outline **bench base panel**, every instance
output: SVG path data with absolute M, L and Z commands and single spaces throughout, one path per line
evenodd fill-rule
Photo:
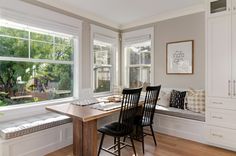
M 193 120 L 182 118 L 165 115 L 156 113 L 154 117 L 154 123 L 153 127 L 155 131 L 161 133 L 165 134 L 182 138 L 206 144 L 206 137 L 205 139 L 206 133 L 205 122 L 204 122 Z
M 64 147 L 72 144 L 73 140 L 72 135 L 72 123 L 67 123 L 69 124 L 66 124 L 55 127 L 41 131 L 27 135 L 8 140 L 0 140 L 0 156 L 40 156 L 45 155 L 52 152 Z

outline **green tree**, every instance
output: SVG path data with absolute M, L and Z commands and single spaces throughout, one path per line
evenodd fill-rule
M 33 32 L 12 28 L 1 26 L 0 29 L 0 56 L 9 57 L 14 57 L 29 58 L 29 47 L 30 49 L 30 57 L 36 59 L 45 59 L 69 61 L 72 59 L 72 46 L 73 48 L 72 40 L 67 38 L 57 37 L 47 34 Z M 15 104 L 10 98 L 12 96 L 16 96 L 18 90 L 17 79 L 19 77 L 21 77 L 22 81 L 26 81 L 28 85 L 30 80 L 33 84 L 35 78 L 42 84 L 47 85 L 48 81 L 52 81 L 59 82 L 58 85 L 59 89 L 71 89 L 71 78 L 72 80 L 71 66 L 67 65 L 42 63 L 18 62 L 12 61 L 0 61 L 0 93 L 2 92 L 4 94 L 0 94 L 0 106 L 8 104 Z M 29 42 L 29 35 L 30 33 L 30 45 Z M 22 103 L 23 101 L 19 101 Z

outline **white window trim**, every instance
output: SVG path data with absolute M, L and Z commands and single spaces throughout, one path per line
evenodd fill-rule
M 122 33 L 122 62 L 121 60 L 122 66 L 121 65 L 122 71 L 122 87 L 124 88 L 129 87 L 128 81 L 128 77 L 129 73 L 127 72 L 127 68 L 131 66 L 136 66 L 134 65 L 128 65 L 128 59 L 125 53 L 125 48 L 127 44 L 125 42 L 126 39 L 133 38 L 146 35 L 150 35 L 151 37 L 151 68 L 150 81 L 151 85 L 154 85 L 154 73 L 155 69 L 154 62 L 154 27 L 148 27 L 150 28 L 141 29 L 129 32 Z M 148 66 L 146 65 L 139 64 L 137 65 L 138 67 L 143 66 Z
M 113 31 L 105 28 L 94 25 L 90 25 L 91 27 L 91 51 L 91 78 L 92 76 L 91 83 L 91 88 L 92 92 L 93 92 L 94 86 L 94 74 L 93 70 L 94 64 L 93 42 L 95 38 L 94 37 L 95 34 L 100 34 L 106 36 L 110 38 L 113 38 L 111 39 L 115 41 L 114 42 L 110 42 L 112 45 L 114 54 L 113 52 L 112 55 L 112 61 L 111 86 L 111 91 L 107 92 L 96 93 L 92 93 L 95 95 L 93 96 L 103 96 L 112 94 L 112 90 L 114 85 L 117 85 L 118 87 L 119 81 L 119 77 L 118 79 L 119 73 L 118 75 L 119 71 L 118 65 L 119 53 L 118 49 L 119 45 L 119 36 L 118 32 Z
M 81 64 L 80 66 L 82 60 L 81 56 L 82 46 L 81 42 L 82 36 L 82 22 L 79 20 L 70 18 L 70 17 L 65 16 L 64 18 L 67 22 L 71 21 L 72 24 L 68 25 L 68 23 L 54 20 L 46 19 L 42 14 L 41 18 L 40 16 L 34 16 L 29 14 L 25 14 L 22 12 L 17 11 L 19 10 L 14 10 L 3 8 L 0 7 L 3 19 L 7 20 L 26 25 L 31 25 L 35 27 L 39 26 L 40 28 L 53 31 L 53 30 L 59 32 L 72 35 L 76 37 L 74 40 L 74 56 L 73 61 L 58 61 L 52 60 L 34 59 L 6 57 L 1 57 L 0 60 L 22 61 L 27 62 L 27 61 L 32 62 L 36 62 L 55 63 L 70 64 L 74 65 L 73 70 L 73 96 L 71 97 L 52 100 L 48 100 L 40 102 L 29 103 L 25 104 L 19 104 L 17 105 L 0 107 L 0 111 L 4 113 L 4 112 L 8 112 L 9 110 L 20 109 L 26 109 L 30 107 L 34 107 L 36 108 L 41 107 L 45 107 L 49 105 L 56 104 L 63 102 L 67 102 L 78 99 L 79 97 L 79 91 L 81 88 L 82 83 L 81 80 L 82 80 L 81 75 L 83 74 L 78 74 L 82 71 L 81 68 Z M 49 12 L 51 13 L 47 15 L 50 17 L 50 14 L 53 16 L 54 12 L 50 11 Z M 62 18 L 62 14 L 55 15 L 59 18 Z

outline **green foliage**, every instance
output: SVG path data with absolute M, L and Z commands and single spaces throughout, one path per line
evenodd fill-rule
M 26 82 L 25 86 L 23 86 L 23 91 L 25 87 L 29 92 L 36 91 L 41 92 L 37 85 L 41 85 L 47 88 L 49 82 L 57 83 L 58 89 L 65 90 L 71 90 L 72 73 L 71 72 L 71 65 L 54 64 L 42 63 L 18 62 L 12 61 L 0 61 L 0 92 L 6 93 L 6 95 L 0 95 L 0 106 L 10 105 L 20 103 L 32 102 L 36 102 L 41 100 L 38 96 L 31 99 L 26 99 L 15 101 L 10 98 L 12 96 L 16 96 L 19 94 L 20 86 L 17 82 L 17 78 L 20 77 L 22 82 Z M 63 38 L 54 36 L 47 34 L 35 32 L 31 32 L 24 30 L 17 29 L 0 26 L 0 46 L 0 56 L 9 57 L 18 57 L 29 58 L 29 47 L 30 49 L 30 57 L 36 59 L 46 59 L 66 61 L 72 61 L 72 48 L 73 46 L 72 39 Z M 30 37 L 30 45 L 29 42 L 29 35 Z M 36 79 L 38 83 L 35 84 Z M 43 90 L 44 92 L 47 90 Z
M 7 102 L 6 104 L 4 101 L 0 100 L 0 106 L 7 106 Z M 0 115 L 1 117 L 1 113 Z
M 29 35 L 28 31 L 17 29 L 7 27 L 1 26 L 0 29 L 0 34 L 9 36 L 13 36 L 27 39 L 28 37 L 28 33 Z
M 58 85 L 58 89 L 61 90 L 70 90 L 71 88 L 71 82 L 70 84 L 71 78 L 68 72 L 64 73 L 61 73 L 60 78 L 59 84 Z

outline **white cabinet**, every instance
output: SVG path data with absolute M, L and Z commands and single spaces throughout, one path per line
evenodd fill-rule
M 232 147 L 236 147 L 236 131 L 231 129 L 219 128 L 221 127 L 208 126 L 207 129 L 207 140 L 208 140 L 214 145 L 218 146 L 219 143 L 223 145 L 221 147 L 225 148 Z M 233 148 L 229 148 L 229 149 L 234 150 Z
M 232 110 L 227 110 L 211 108 L 207 108 L 210 110 L 208 112 L 207 110 L 206 117 L 207 121 L 209 125 L 217 126 L 220 125 L 221 127 L 228 128 L 236 130 L 236 121 L 235 123 L 236 119 L 236 111 Z
M 210 144 L 229 149 L 236 151 L 236 85 L 236 0 L 208 0 L 208 13 L 206 14 L 207 28 L 207 50 L 207 81 L 206 83 L 207 87 L 206 118 L 207 130 L 208 132 L 206 137 L 209 143 Z
M 214 97 L 230 97 L 231 95 L 231 89 L 230 85 L 231 81 L 231 43 L 230 45 L 231 37 L 231 26 L 230 22 L 231 20 L 231 16 L 229 15 L 223 15 L 225 16 L 221 16 L 214 18 L 212 18 L 208 19 L 208 31 L 207 29 L 208 35 L 208 57 L 207 55 L 208 61 L 207 63 L 208 67 L 208 84 L 207 82 L 208 88 L 208 95 Z

